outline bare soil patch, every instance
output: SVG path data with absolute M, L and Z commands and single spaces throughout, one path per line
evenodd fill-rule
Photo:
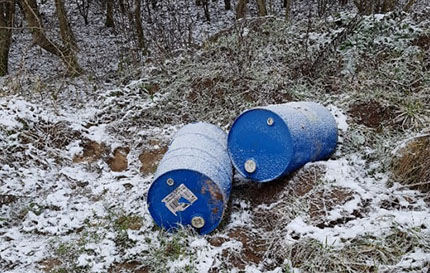
M 328 212 L 337 206 L 342 205 L 351 200 L 353 197 L 351 190 L 340 187 L 334 187 L 329 189 L 323 189 L 314 193 L 309 196 L 309 214 L 312 220 L 320 220 L 327 216 Z
M 312 190 L 324 173 L 325 171 L 324 166 L 313 165 L 308 167 L 304 167 L 284 177 L 282 177 L 274 181 L 264 183 L 252 182 L 247 183 L 233 187 L 234 194 L 245 200 L 249 200 L 253 205 L 257 206 L 261 204 L 272 204 L 278 201 L 284 193 L 297 196 L 302 196 Z
M 279 195 L 284 191 L 288 184 L 289 179 L 282 179 L 278 180 L 264 183 L 253 182 L 245 183 L 247 184 L 237 186 L 233 188 L 235 194 L 239 195 L 239 197 L 234 197 L 244 199 L 250 201 L 252 205 L 256 206 L 262 204 L 270 204 L 275 203 L 278 199 Z
M 73 162 L 76 163 L 87 162 L 91 163 L 103 158 L 104 157 L 109 154 L 109 148 L 103 143 L 98 143 L 94 141 L 88 141 L 88 140 L 84 142 L 83 147 L 83 151 L 82 155 L 75 155 L 73 158 Z
M 383 125 L 392 124 L 395 117 L 395 111 L 394 107 L 387 107 L 382 105 L 378 102 L 373 100 L 366 102 L 357 102 L 351 106 L 348 112 L 351 117 L 358 123 L 366 126 L 372 128 L 382 128 Z
M 128 167 L 128 163 L 127 156 L 130 151 L 131 150 L 127 147 L 119 147 L 114 150 L 114 155 L 107 160 L 107 163 L 113 172 L 120 172 L 126 170 Z
M 167 151 L 168 147 L 167 145 L 162 145 L 161 147 L 157 148 L 152 148 L 144 149 L 140 155 L 139 154 L 139 159 L 142 164 L 141 169 L 140 167 L 140 172 L 146 175 L 149 174 L 154 173 L 157 167 L 159 162 Z
M 311 165 L 311 166 L 303 168 L 297 171 L 291 179 L 290 178 L 289 187 L 290 193 L 299 196 L 303 196 L 309 192 L 315 187 L 326 171 L 325 167 L 322 165 Z
M 223 250 L 222 254 L 223 258 L 227 260 L 228 263 L 241 270 L 245 269 L 246 265 L 253 264 L 259 264 L 263 259 L 268 247 L 266 240 L 263 239 L 260 234 L 258 234 L 244 227 L 239 227 L 231 230 L 228 234 L 228 238 L 218 237 L 211 238 L 209 241 L 213 246 L 221 246 L 225 242 L 233 240 L 238 241 L 242 243 L 242 247 L 239 252 L 235 249 L 227 248 Z M 213 268 L 211 272 L 218 272 L 216 268 Z

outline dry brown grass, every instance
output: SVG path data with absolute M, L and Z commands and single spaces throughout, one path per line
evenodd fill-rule
M 287 259 L 291 261 L 292 265 L 304 272 L 351 272 L 355 273 L 362 272 L 380 272 L 381 267 L 397 264 L 403 255 L 413 252 L 418 247 L 422 247 L 428 244 L 428 237 L 423 237 L 419 236 L 416 230 L 412 229 L 404 231 L 395 227 L 387 234 L 379 237 L 369 235 L 358 237 L 346 243 L 343 247 L 339 249 L 325 243 L 322 243 L 313 239 L 304 239 L 277 251 L 286 255 Z M 416 270 L 416 268 L 408 268 L 411 270 Z M 394 272 L 392 271 L 382 271 L 385 272 Z
M 411 141 L 399 151 L 398 155 L 393 159 L 392 168 L 393 179 L 410 188 L 422 191 L 423 192 L 430 192 L 430 134 L 425 136 L 417 137 Z

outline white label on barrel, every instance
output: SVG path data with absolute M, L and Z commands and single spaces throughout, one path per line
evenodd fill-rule
M 180 212 L 185 210 L 195 202 L 198 198 L 183 184 L 182 184 L 165 197 L 162 201 L 171 212 L 176 216 L 177 216 L 177 212 Z

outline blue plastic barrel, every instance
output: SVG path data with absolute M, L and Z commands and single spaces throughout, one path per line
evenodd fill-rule
M 259 182 L 267 182 L 285 175 L 309 162 L 327 158 L 334 152 L 337 142 L 337 127 L 335 119 L 329 111 L 321 105 L 313 102 L 293 102 L 284 104 L 256 108 L 243 112 L 234 122 L 228 136 L 228 151 L 234 167 L 243 177 Z
M 232 180 L 232 168 L 227 149 L 227 134 L 215 125 L 199 122 L 184 126 L 176 133 L 166 153 L 160 163 L 154 176 L 154 180 L 148 192 L 147 202 L 150 214 L 158 225 L 170 231 L 175 231 L 178 227 L 191 225 L 201 234 L 206 234 L 214 230 L 222 219 L 230 195 Z

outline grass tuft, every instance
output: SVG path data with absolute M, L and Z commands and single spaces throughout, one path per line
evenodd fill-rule
M 430 192 L 430 135 L 418 137 L 409 142 L 406 146 L 399 151 L 399 155 L 394 158 L 392 164 L 392 169 L 393 179 L 410 188 L 426 192 Z

